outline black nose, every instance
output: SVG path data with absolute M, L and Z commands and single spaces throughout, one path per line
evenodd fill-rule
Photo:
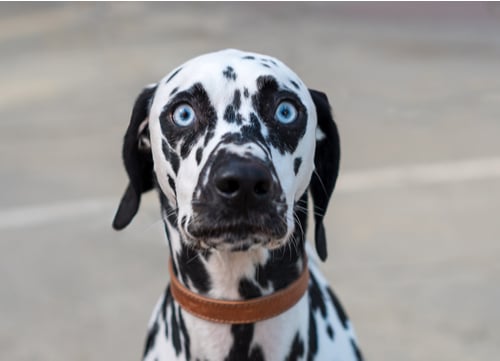
M 238 208 L 251 208 L 260 203 L 264 200 L 274 196 L 275 189 L 271 172 L 265 164 L 258 160 L 238 158 L 234 158 L 215 168 L 212 177 L 212 184 L 216 193 L 220 199 Z

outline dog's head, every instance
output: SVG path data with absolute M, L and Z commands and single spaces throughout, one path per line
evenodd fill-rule
M 298 202 L 309 187 L 314 202 L 316 247 L 321 258 L 326 259 L 326 242 L 322 219 L 337 178 L 340 152 L 338 135 L 325 94 L 307 88 L 294 72 L 279 60 L 266 56 L 234 50 L 226 50 L 197 57 L 174 70 L 159 82 L 144 89 L 136 101 L 124 141 L 123 156 L 130 183 L 122 199 L 113 224 L 114 228 L 121 229 L 128 225 L 138 210 L 141 194 L 153 188 L 155 176 L 158 185 L 176 215 L 175 222 L 184 242 L 196 247 L 226 250 L 243 250 L 253 247 L 277 248 L 283 246 L 290 239 L 295 227 L 294 212 L 307 206 Z

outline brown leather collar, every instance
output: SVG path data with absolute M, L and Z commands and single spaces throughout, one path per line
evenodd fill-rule
M 307 258 L 304 258 L 304 268 L 299 278 L 287 287 L 269 295 L 253 299 L 240 301 L 234 301 L 213 299 L 202 296 L 191 291 L 181 284 L 174 274 L 172 262 L 170 258 L 169 269 L 171 281 L 170 288 L 173 297 L 182 308 L 193 315 L 206 320 L 219 323 L 232 324 L 239 324 L 252 323 L 268 319 L 276 316 L 284 312 L 289 309 L 297 303 L 305 293 L 308 287 L 309 275 L 307 264 Z

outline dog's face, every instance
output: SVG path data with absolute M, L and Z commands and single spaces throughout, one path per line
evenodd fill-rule
M 196 246 L 236 249 L 244 249 L 255 246 L 279 247 L 288 239 L 294 228 L 294 204 L 307 188 L 313 170 L 315 145 L 316 115 L 314 105 L 308 90 L 290 69 L 276 59 L 235 51 L 224 51 L 195 58 L 175 70 L 159 83 L 150 111 L 149 125 L 155 173 L 161 189 L 178 211 L 178 227 L 184 239 Z
M 288 241 L 295 227 L 294 213 L 297 202 L 309 186 L 318 156 L 315 152 L 316 144 L 324 140 L 331 130 L 318 127 L 318 102 L 326 102 L 326 111 L 333 125 L 326 97 L 307 88 L 294 72 L 279 60 L 266 56 L 234 50 L 227 50 L 197 57 L 174 70 L 158 83 L 145 90 L 138 100 L 133 115 L 143 119 L 137 122 L 135 138 L 138 143 L 136 154 L 149 164 L 148 153 L 152 155 L 157 183 L 176 214 L 176 221 L 183 240 L 191 246 L 224 250 L 245 250 L 252 247 L 276 248 Z M 334 141 L 336 154 L 331 155 L 337 163 L 332 186 L 326 179 L 325 197 L 327 202 L 336 178 L 338 167 L 338 138 L 335 127 Z M 139 194 L 151 186 L 143 173 L 140 177 Z M 126 146 L 124 146 L 125 163 L 133 186 L 133 178 L 127 162 Z M 145 115 L 138 103 L 144 103 Z

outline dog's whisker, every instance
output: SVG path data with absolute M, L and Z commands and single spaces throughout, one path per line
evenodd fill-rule
M 327 195 L 329 194 L 329 193 L 326 188 L 326 186 L 325 186 L 321 176 L 318 172 L 317 169 L 314 169 L 313 172 L 316 176 L 318 179 L 323 190 L 326 196 Z
M 293 211 L 293 216 L 296 222 L 295 222 L 299 227 L 300 228 L 300 232 L 303 238 L 305 238 L 305 232 L 300 221 L 300 219 L 298 215 L 294 212 Z
M 197 259 L 201 259 L 201 253 L 197 252 L 195 252 L 195 254 L 191 258 L 186 261 L 186 264 L 190 264 L 191 263 Z M 196 250 L 196 248 L 191 248 L 194 250 Z
M 304 207 L 295 205 L 297 206 L 295 206 L 296 209 L 304 212 L 305 213 L 309 212 L 308 211 L 308 209 Z M 321 216 L 321 217 L 325 215 L 324 212 L 321 212 L 313 210 L 312 214 L 314 215 Z M 320 207 L 315 207 L 318 208 Z

